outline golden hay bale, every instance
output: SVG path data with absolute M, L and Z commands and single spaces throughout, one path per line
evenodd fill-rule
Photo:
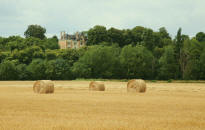
M 38 80 L 40 81 L 36 81 L 33 86 L 33 91 L 36 93 L 45 94 L 50 93 L 54 93 L 54 83 L 50 80 Z
M 132 80 L 128 81 L 127 86 L 127 92 L 138 92 L 142 93 L 146 92 L 146 84 L 144 80 L 140 79 L 135 79 L 137 80 Z
M 103 82 L 97 81 L 91 81 L 89 85 L 89 90 L 94 91 L 105 91 L 105 86 Z

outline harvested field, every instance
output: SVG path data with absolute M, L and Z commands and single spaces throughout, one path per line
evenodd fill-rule
M 205 130 L 205 83 L 147 83 L 147 89 L 146 93 L 127 93 L 127 82 L 104 82 L 107 90 L 103 92 L 95 91 L 89 91 L 88 85 L 91 82 L 87 81 L 55 81 L 55 93 L 46 95 L 33 93 L 33 81 L 0 81 L 0 130 L 46 130 L 89 129 L 122 129 L 120 130 L 128 129 L 151 130 Z

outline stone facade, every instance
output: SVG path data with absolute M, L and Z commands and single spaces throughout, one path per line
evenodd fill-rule
M 75 33 L 75 35 L 71 35 L 64 33 L 66 32 L 61 32 L 61 34 L 59 42 L 60 49 L 65 49 L 69 48 L 76 49 L 81 47 L 86 46 L 86 40 L 87 42 L 86 36 L 85 36 L 81 33 Z

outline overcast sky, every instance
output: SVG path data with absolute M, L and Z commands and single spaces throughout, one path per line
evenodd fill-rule
M 205 0 L 0 0 L 0 36 L 20 35 L 22 36 L 28 25 L 33 24 L 39 24 L 47 29 L 47 36 L 58 35 L 59 37 L 60 31 L 65 31 L 71 33 L 78 31 L 82 31 L 87 30 L 92 27 L 96 25 L 103 25 L 108 28 L 113 27 L 117 28 L 122 29 L 132 28 L 136 26 L 142 26 L 146 27 L 151 28 L 156 31 L 161 27 L 165 27 L 171 35 L 172 37 L 176 35 L 176 32 L 180 26 L 184 34 L 189 34 L 187 35 L 194 36 L 198 32 L 202 31 L 205 32 Z

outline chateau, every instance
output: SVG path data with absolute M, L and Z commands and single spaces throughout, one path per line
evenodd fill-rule
M 86 46 L 86 42 L 87 40 L 86 36 L 82 33 L 78 33 L 78 32 L 73 35 L 70 35 L 66 33 L 63 31 L 62 33 L 61 31 L 60 38 L 60 39 L 58 43 L 60 47 L 60 49 L 65 49 L 69 48 L 76 49 L 81 47 Z

